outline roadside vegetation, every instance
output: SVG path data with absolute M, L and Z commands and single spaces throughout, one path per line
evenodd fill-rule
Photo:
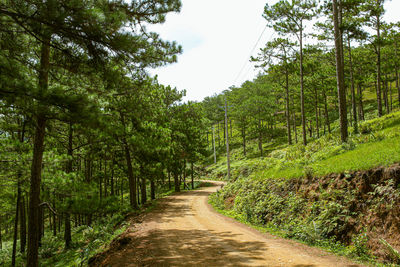
M 206 178 L 229 181 L 227 185 L 211 197 L 211 203 L 221 212 L 244 222 L 287 238 L 291 238 L 373 264 L 399 264 L 400 238 L 399 223 L 400 185 L 400 79 L 398 67 L 399 55 L 399 23 L 388 23 L 384 21 L 385 1 L 347 1 L 343 0 L 323 1 L 292 1 L 280 0 L 274 4 L 265 6 L 263 16 L 278 36 L 266 44 L 252 60 L 262 72 L 253 81 L 247 81 L 240 86 L 233 86 L 220 94 L 208 97 L 202 102 L 209 125 L 207 137 L 210 154 L 205 163 L 207 167 Z M 228 101 L 228 120 L 224 119 L 223 104 Z M 229 158 L 225 146 L 229 140 Z M 311 35 L 314 41 L 309 43 Z
M 181 182 L 193 188 L 197 168 L 195 164 L 204 152 L 202 108 L 196 102 L 183 103 L 184 92 L 158 82 L 157 77 L 151 77 L 148 70 L 175 62 L 182 49 L 176 42 L 164 40 L 144 26 L 163 23 L 168 13 L 180 12 L 181 4 L 180 0 L 164 1 L 145 0 L 141 1 L 0 1 L 0 243 L 1 265 L 34 267 L 41 266 L 78 266 L 87 264 L 87 258 L 119 232 L 113 228 L 129 211 L 137 211 L 155 198 L 166 184 L 175 191 L 181 191 Z
M 161 83 L 149 74 L 150 69 L 174 63 L 183 49 L 175 42 L 163 40 L 146 26 L 163 23 L 169 13 L 180 12 L 181 0 L 83 1 L 27 1 L 0 1 L 0 265 L 51 266 L 82 266 L 123 230 L 127 214 L 138 213 L 163 194 L 195 187 L 195 177 L 207 166 L 205 178 L 229 180 L 229 184 L 211 199 L 215 207 L 244 221 L 267 228 L 285 237 L 293 238 L 365 260 L 378 259 L 396 264 L 400 248 L 399 202 L 400 122 L 400 24 L 384 22 L 385 0 L 280 0 L 272 5 L 266 4 L 262 13 L 268 26 L 277 33 L 251 60 L 261 71 L 256 78 L 198 102 L 183 102 L 185 92 Z
M 350 134 L 348 143 L 341 143 L 338 131 L 311 141 L 306 147 L 302 144 L 290 145 L 278 144 L 274 151 L 271 144 L 266 144 L 265 148 L 272 149 L 263 158 L 244 156 L 240 147 L 232 149 L 231 179 L 225 187 L 211 196 L 210 202 L 219 212 L 264 231 L 286 238 L 291 238 L 310 245 L 317 246 L 332 252 L 376 265 L 399 263 L 398 251 L 400 236 L 398 229 L 398 223 L 400 196 L 400 158 L 400 112 L 397 111 L 382 117 L 365 121 L 360 124 L 360 134 Z M 217 163 L 208 167 L 206 179 L 218 178 L 227 181 L 226 158 L 222 154 Z M 249 143 L 249 151 L 257 150 L 256 143 Z
M 107 249 L 112 241 L 126 231 L 130 223 L 143 214 L 151 211 L 157 204 L 158 199 L 171 195 L 175 192 L 174 188 L 168 186 L 168 184 L 163 184 L 157 191 L 156 199 L 148 202 L 141 206 L 139 210 L 134 210 L 130 207 L 128 194 L 124 194 L 123 198 L 116 198 L 112 200 L 116 203 L 115 209 L 113 214 L 100 217 L 94 220 L 90 226 L 81 221 L 72 226 L 71 231 L 74 238 L 70 248 L 65 250 L 64 232 L 59 232 L 54 235 L 53 230 L 46 231 L 42 240 L 42 245 L 39 250 L 39 256 L 41 259 L 41 266 L 52 266 L 56 267 L 75 266 L 87 266 L 93 257 Z M 10 262 L 12 253 L 12 241 L 3 242 L 3 248 L 0 252 L 0 266 L 5 266 Z M 24 261 L 23 254 L 17 252 L 16 262 L 16 266 L 24 266 Z M 185 184 L 181 183 L 180 190 L 185 191 L 191 189 L 191 183 Z M 196 180 L 194 183 L 194 189 L 208 184 Z

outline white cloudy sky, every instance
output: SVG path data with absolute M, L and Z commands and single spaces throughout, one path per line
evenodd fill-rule
M 159 33 L 163 39 L 176 41 L 183 46 L 183 53 L 179 55 L 177 63 L 151 71 L 152 75 L 157 73 L 159 81 L 163 84 L 176 87 L 180 90 L 187 89 L 186 100 L 195 100 L 200 101 L 205 97 L 222 91 L 233 85 L 238 86 L 245 81 L 253 79 L 258 72 L 249 61 L 250 54 L 265 27 L 265 21 L 262 17 L 263 9 L 267 0 L 182 0 L 182 8 L 180 14 L 168 14 L 166 23 L 151 28 L 151 30 Z M 400 21 L 399 9 L 400 11 L 400 0 L 393 0 L 386 3 L 386 21 Z M 267 28 L 252 55 L 256 55 L 260 47 L 263 47 L 265 43 L 275 37 L 272 30 Z M 277 0 L 269 0 L 268 3 L 273 4 Z

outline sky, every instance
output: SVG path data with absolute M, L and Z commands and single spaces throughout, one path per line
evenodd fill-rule
M 272 29 L 266 27 L 266 22 L 262 15 L 265 3 L 274 4 L 277 0 L 182 0 L 182 8 L 180 13 L 168 14 L 165 24 L 153 26 L 149 29 L 158 33 L 164 40 L 175 41 L 183 47 L 183 53 L 177 56 L 179 62 L 149 71 L 153 75 L 157 75 L 160 83 L 174 87 L 178 89 L 187 91 L 185 100 L 201 101 L 207 96 L 222 92 L 232 86 L 240 86 L 244 81 L 254 79 L 260 70 L 255 68 L 253 63 L 249 62 L 250 55 L 256 56 L 260 48 L 264 47 L 265 43 L 271 40 L 277 36 Z M 385 21 L 392 22 L 399 21 L 400 0 L 392 0 L 385 3 Z

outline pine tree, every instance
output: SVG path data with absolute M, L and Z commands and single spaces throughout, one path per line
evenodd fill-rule
M 60 88 L 53 88 L 49 74 L 56 69 L 61 67 L 72 73 L 78 70 L 88 73 L 91 68 L 101 72 L 103 64 L 113 57 L 121 61 L 130 62 L 130 68 L 143 68 L 147 66 L 157 66 L 176 60 L 175 54 L 181 51 L 179 46 L 160 40 L 157 34 L 144 32 L 143 28 L 137 29 L 133 26 L 131 31 L 120 30 L 128 25 L 139 25 L 142 21 L 148 23 L 159 23 L 164 21 L 166 13 L 180 10 L 180 0 L 155 3 L 152 1 L 133 1 L 129 4 L 123 2 L 105 1 L 57 1 L 53 0 L 43 1 L 4 1 L 0 6 L 0 14 L 6 25 L 2 25 L 20 32 L 37 45 L 40 51 L 36 85 L 31 84 L 12 83 L 25 74 L 6 72 L 13 78 L 11 83 L 4 83 L 11 78 L 3 79 L 0 87 L 2 94 L 6 94 L 10 102 L 16 97 L 27 97 L 34 99 L 31 108 L 34 118 L 35 131 L 34 138 L 33 158 L 31 172 L 28 221 L 28 250 L 27 265 L 33 267 L 38 266 L 39 226 L 39 212 L 42 165 L 46 127 L 47 121 L 54 116 L 55 108 L 66 108 L 78 113 L 83 111 L 74 109 L 78 107 L 80 100 L 73 96 L 68 97 Z M 23 37 L 21 43 L 16 43 L 19 48 L 27 43 Z M 52 62 L 63 62 L 60 67 Z M 13 69 L 9 66 L 1 66 L 9 70 Z

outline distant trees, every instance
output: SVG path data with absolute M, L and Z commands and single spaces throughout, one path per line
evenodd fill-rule
M 228 98 L 230 105 L 232 105 L 232 108 L 230 108 L 230 117 L 233 119 L 237 126 L 242 140 L 241 143 L 243 150 L 243 155 L 246 156 L 247 152 L 246 148 L 247 138 L 249 131 L 250 122 L 249 121 L 250 116 L 249 103 L 249 99 L 250 95 L 244 86 L 241 88 L 231 88 L 231 92 Z
M 254 60 L 263 71 L 257 78 L 205 99 L 202 103 L 181 103 L 184 93 L 163 85 L 147 74 L 146 69 L 174 62 L 181 49 L 177 44 L 161 40 L 157 34 L 146 31 L 142 24 L 164 22 L 166 13 L 180 11 L 180 1 L 132 1 L 128 3 L 111 1 L 18 1 L 0 2 L 0 183 L 0 239 L 13 240 L 14 246 L 11 257 L 16 258 L 18 252 L 27 253 L 27 266 L 38 266 L 38 251 L 43 235 L 63 233 L 66 249 L 74 243 L 72 227 L 84 224 L 90 225 L 98 218 L 121 209 L 126 203 L 124 195 L 129 196 L 129 208 L 137 209 L 151 198 L 155 197 L 160 187 L 167 184 L 179 191 L 190 174 L 193 188 L 193 175 L 196 163 L 211 146 L 214 127 L 217 146 L 222 151 L 227 136 L 233 137 L 233 146 L 242 146 L 244 156 L 267 156 L 268 142 L 297 143 L 299 126 L 302 132 L 302 144 L 307 144 L 307 138 L 319 138 L 321 134 L 336 133 L 338 126 L 344 143 L 350 134 L 357 134 L 357 122 L 364 119 L 366 110 L 374 110 L 380 116 L 391 112 L 400 102 L 399 46 L 400 42 L 399 23 L 387 24 L 383 21 L 384 0 L 344 0 L 326 1 L 317 8 L 316 1 L 282 0 L 271 6 L 266 4 L 263 17 L 280 36 L 265 45 Z M 307 27 L 318 16 L 321 23 L 315 35 L 319 40 L 317 45 L 304 45 Z M 228 101 L 228 121 L 224 120 L 224 99 Z M 374 31 L 370 36 L 363 30 L 368 26 Z M 371 102 L 371 88 L 376 97 Z
M 263 142 L 285 128 L 285 139 L 289 145 L 297 141 L 297 128 L 301 127 L 303 144 L 307 145 L 307 135 L 311 138 L 318 138 L 323 134 L 336 132 L 335 128 L 340 127 L 341 142 L 347 142 L 349 135 L 358 134 L 358 122 L 365 119 L 366 107 L 365 101 L 368 100 L 368 109 L 374 108 L 379 116 L 390 113 L 398 99 L 394 96 L 396 92 L 400 97 L 400 77 L 398 64 L 399 54 L 399 24 L 395 23 L 388 25 L 383 21 L 384 1 L 370 0 L 347 0 L 325 1 L 281 0 L 272 5 L 266 4 L 263 15 L 269 27 L 273 28 L 279 36 L 264 45 L 256 57 L 251 58 L 262 71 L 254 81 L 246 81 L 241 86 L 233 87 L 219 95 L 207 98 L 203 102 L 204 110 L 213 110 L 211 120 L 221 122 L 223 113 L 218 108 L 222 99 L 227 97 L 232 105 L 230 112 L 233 123 L 233 133 L 237 132 L 244 156 L 248 156 L 250 142 L 257 140 L 259 155 L 264 155 Z M 304 45 L 305 35 L 318 39 L 318 45 Z M 370 106 L 371 88 L 376 94 L 376 104 Z M 304 26 L 315 26 L 312 35 Z M 238 143 L 239 139 L 232 138 Z M 272 138 L 268 140 L 278 142 Z M 297 118 L 301 116 L 300 123 Z
M 289 88 L 289 77 L 291 70 L 291 65 L 290 63 L 293 59 L 293 49 L 295 44 L 290 42 L 289 39 L 277 38 L 267 43 L 265 48 L 261 49 L 261 52 L 257 58 L 252 58 L 252 60 L 260 62 L 260 65 L 258 67 L 269 69 L 269 73 L 272 77 L 273 72 L 279 73 L 283 72 L 283 82 L 280 82 L 280 85 L 284 88 L 285 92 L 285 103 L 286 113 L 285 111 L 286 119 L 287 134 L 288 140 L 288 144 L 292 145 L 291 124 L 290 95 Z M 274 76 L 276 81 L 280 81 L 279 77 Z
M 378 116 L 382 116 L 383 113 L 382 108 L 382 88 L 381 79 L 382 81 L 381 72 L 381 48 L 382 44 L 381 33 L 383 21 L 382 22 L 384 11 L 383 3 L 384 5 L 385 0 L 366 0 L 364 4 L 364 9 L 366 12 L 369 19 L 369 25 L 376 31 L 376 35 L 373 38 L 372 43 L 374 50 L 376 54 L 376 87 Z
M 266 4 L 263 15 L 273 29 L 280 35 L 294 35 L 299 43 L 299 52 L 300 84 L 300 91 L 301 115 L 303 139 L 303 144 L 307 145 L 306 130 L 306 118 L 304 104 L 305 101 L 304 96 L 304 86 L 303 63 L 303 43 L 305 26 L 305 21 L 312 20 L 316 14 L 317 1 L 313 0 L 281 0 L 271 7 L 267 4 Z
M 20 252 L 25 251 L 27 237 L 27 266 L 38 266 L 38 253 L 42 237 L 50 228 L 54 235 L 63 230 L 66 250 L 74 243 L 71 227 L 83 224 L 91 225 L 95 218 L 113 212 L 123 207 L 124 194 L 129 191 L 131 208 L 136 209 L 147 200 L 146 191 L 150 188 L 150 197 L 154 198 L 158 187 L 164 184 L 169 171 L 174 170 L 175 156 L 179 157 L 179 171 L 186 171 L 188 167 L 181 162 L 194 164 L 203 152 L 203 111 L 197 104 L 180 104 L 184 92 L 160 84 L 146 74 L 146 68 L 155 67 L 174 62 L 181 49 L 176 43 L 161 40 L 156 33 L 148 32 L 141 24 L 154 24 L 163 22 L 167 13 L 180 11 L 180 0 L 164 1 L 132 1 L 128 3 L 115 1 L 49 1 L 4 1 L 0 3 L 0 133 L 0 180 L 2 184 L 0 188 L 0 236 L 4 239 L 4 228 L 14 227 L 14 240 L 13 259 L 15 259 L 17 239 L 20 239 Z M 180 136 L 171 142 L 173 135 Z M 174 128 L 177 123 L 181 125 L 179 129 Z
M 400 23 L 393 23 L 388 25 L 387 25 L 384 32 L 383 37 L 386 42 L 386 48 L 385 52 L 386 56 L 385 58 L 386 66 L 386 72 L 390 78 L 390 81 L 394 81 L 394 84 L 397 89 L 398 97 L 398 102 L 400 106 L 400 86 L 399 61 L 400 55 L 399 51 L 400 41 Z

